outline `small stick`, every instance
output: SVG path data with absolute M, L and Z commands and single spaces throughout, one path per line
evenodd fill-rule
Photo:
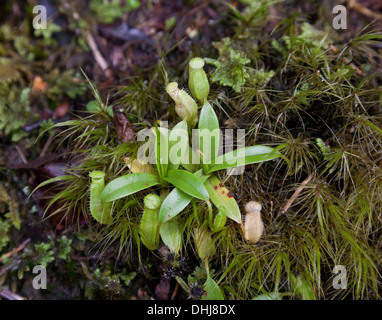
M 91 32 L 86 32 L 86 39 L 89 46 L 92 51 L 93 54 L 96 61 L 100 67 L 102 71 L 108 70 L 109 66 L 108 64 L 100 52 L 98 48 L 94 38 Z
M 51 143 L 53 140 L 53 136 L 49 136 L 47 141 L 44 146 L 41 152 L 39 157 L 41 158 L 45 156 L 48 148 Z
M 12 292 L 7 289 L 4 289 L 0 291 L 0 296 L 5 299 L 10 300 L 25 300 L 27 299 L 17 294 Z
M 280 213 L 282 214 L 286 213 L 286 212 L 293 203 L 298 196 L 307 184 L 311 180 L 312 176 L 313 175 L 309 175 L 308 178 L 306 178 L 296 190 L 294 193 L 285 205 Z
M 360 13 L 364 15 L 373 19 L 380 20 L 382 20 L 382 15 L 371 10 L 360 4 L 355 0 L 348 0 L 348 4 L 349 8 L 353 8 Z
M 16 253 L 23 250 L 27 244 L 32 240 L 28 238 L 23 242 L 16 248 L 12 250 L 0 257 L 0 264 L 4 258 L 8 259 L 9 258 Z
M 178 291 L 180 286 L 178 282 L 177 282 L 173 293 L 171 297 L 171 300 L 174 300 L 176 295 L 177 295 Z
M 364 75 L 362 70 L 357 67 L 354 63 L 350 62 L 349 58 L 343 57 L 343 59 L 345 63 L 350 65 L 350 67 L 354 69 L 358 75 Z M 330 49 L 333 53 L 337 52 L 337 48 L 333 45 L 331 43 L 329 47 Z
M 26 164 L 28 163 L 28 162 L 24 154 L 18 145 L 15 146 L 15 147 L 19 154 L 21 159 L 25 165 Z

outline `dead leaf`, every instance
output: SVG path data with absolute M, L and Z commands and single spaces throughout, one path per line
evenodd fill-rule
M 60 103 L 56 108 L 55 107 L 53 118 L 55 119 L 64 117 L 68 112 L 70 108 L 70 105 L 68 101 Z
M 134 130 L 124 111 L 124 109 L 120 106 L 115 106 L 113 107 L 114 117 L 114 121 L 115 121 L 118 138 L 122 143 L 128 142 L 132 142 L 134 140 L 135 136 Z

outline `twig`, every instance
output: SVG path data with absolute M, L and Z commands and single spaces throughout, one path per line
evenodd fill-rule
M 313 175 L 309 175 L 308 178 L 306 178 L 296 190 L 294 193 L 285 205 L 280 213 L 282 214 L 286 213 L 286 212 L 293 203 L 298 196 L 307 184 L 311 180 L 312 176 Z
M 5 299 L 10 300 L 25 300 L 27 299 L 17 294 L 12 292 L 7 289 L 4 289 L 0 291 L 0 296 Z
M 180 286 L 178 282 L 176 282 L 176 285 L 173 293 L 171 297 L 171 300 L 174 300 L 176 295 L 177 295 L 178 291 Z
M 354 69 L 358 75 L 364 75 L 362 70 L 357 67 L 354 63 L 350 62 L 349 58 L 343 57 L 343 59 L 345 63 L 350 65 L 350 67 Z M 333 53 L 337 52 L 337 48 L 335 46 L 331 44 L 329 47 L 330 49 Z
M 382 20 L 382 15 L 371 10 L 360 4 L 355 0 L 348 0 L 348 4 L 349 8 L 353 8 L 360 13 L 364 15 L 373 19 L 380 20 Z
M 109 67 L 108 63 L 106 61 L 100 52 L 98 48 L 94 38 L 90 31 L 86 32 L 86 39 L 89 46 L 92 51 L 93 54 L 96 61 L 100 67 L 102 71 L 106 71 Z
M 39 158 L 41 158 L 45 156 L 48 148 L 51 143 L 53 140 L 53 136 L 49 136 L 47 141 L 44 146 L 40 154 Z
M 8 259 L 9 258 L 16 253 L 23 250 L 27 244 L 32 240 L 28 238 L 17 247 L 5 254 L 0 257 L 0 264 L 4 258 Z
M 26 164 L 28 163 L 28 162 L 24 154 L 18 145 L 15 146 L 15 147 L 19 154 L 21 159 L 25 165 Z

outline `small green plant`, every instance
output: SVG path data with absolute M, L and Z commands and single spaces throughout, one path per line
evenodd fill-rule
M 120 0 L 92 0 L 90 3 L 90 8 L 96 15 L 100 22 L 105 23 L 111 23 L 116 19 L 121 17 L 125 13 L 137 9 L 140 5 L 140 0 L 125 0 L 122 6 Z
M 291 285 L 294 292 L 296 294 L 300 296 L 302 300 L 316 300 L 315 294 L 312 285 L 309 280 L 308 280 L 304 278 L 300 275 L 296 276 L 295 275 L 291 275 L 290 282 L 291 280 Z
M 155 127 L 155 151 L 157 174 L 145 173 L 133 173 L 122 176 L 108 183 L 102 191 L 99 201 L 108 203 L 158 185 L 162 190 L 174 187 L 164 199 L 161 205 L 159 199 L 155 200 L 155 205 L 146 208 L 145 200 L 145 210 L 154 210 L 149 214 L 145 211 L 142 218 L 141 229 L 146 239 L 144 243 L 150 250 L 158 247 L 157 235 L 158 237 L 157 224 L 163 241 L 167 238 L 168 233 L 179 238 L 180 227 L 174 224 L 168 225 L 179 213 L 195 199 L 205 201 L 209 209 L 209 226 L 212 231 L 217 231 L 223 228 L 227 217 L 241 224 L 241 216 L 239 208 L 234 198 L 214 174 L 218 170 L 267 161 L 277 158 L 281 155 L 272 148 L 259 145 L 240 149 L 218 156 L 219 136 L 220 129 L 218 119 L 211 105 L 206 99 L 209 91 L 207 78 L 202 68 L 198 68 L 198 72 L 190 72 L 191 91 L 197 96 L 199 101 L 204 101 L 200 115 L 198 131 L 211 133 L 209 138 L 214 134 L 214 140 L 200 137 L 200 166 L 189 162 L 192 151 L 189 145 L 188 126 L 186 121 L 195 124 L 196 103 L 185 91 L 177 89 L 177 83 L 171 83 L 169 93 L 179 107 L 186 111 L 177 113 L 184 119 L 171 130 Z M 182 133 L 180 142 L 175 143 L 172 134 L 178 131 Z M 214 220 L 210 200 L 217 207 L 219 211 Z M 191 69 L 195 69 L 194 62 L 199 60 L 191 60 Z M 150 199 L 158 196 L 149 195 Z
M 63 260 L 67 260 L 71 251 L 72 240 L 66 237 L 67 236 L 62 236 L 61 238 L 57 239 L 58 247 L 58 257 Z
M 98 267 L 91 276 L 89 274 L 89 280 L 85 288 L 85 296 L 89 299 L 95 298 L 95 297 L 99 296 L 105 299 L 113 299 L 117 298 L 120 294 L 121 290 L 121 284 L 118 275 L 111 275 L 109 270 L 102 272 Z
M 326 160 L 329 155 L 331 151 L 330 146 L 326 145 L 324 141 L 320 138 L 317 138 L 316 141 L 317 144 L 320 149 L 320 150 L 323 155 L 325 159 Z
M 234 22 L 237 26 L 236 35 L 242 35 L 244 34 L 249 37 L 253 37 L 253 28 L 257 27 L 265 22 L 265 21 L 269 15 L 269 7 L 284 0 L 260 0 L 256 1 L 248 0 L 239 0 L 245 7 L 243 11 L 238 10 L 235 6 L 227 2 L 227 4 L 233 13 L 236 18 Z
M 27 122 L 27 116 L 31 117 L 31 112 L 29 99 L 30 93 L 30 88 L 25 88 L 19 91 L 15 88 L 10 86 L 0 86 L 0 119 L 3 119 L 0 123 L 0 131 L 6 136 L 11 136 L 12 142 L 17 142 L 28 135 L 22 128 Z M 16 89 L 14 91 L 11 89 Z
M 54 21 L 50 21 L 47 23 L 47 27 L 46 29 L 40 28 L 42 29 L 35 29 L 34 32 L 35 37 L 43 37 L 44 44 L 47 45 L 52 45 L 55 49 L 58 45 L 57 41 L 53 36 L 54 33 L 61 32 L 62 28 L 58 25 L 53 22 Z
M 43 242 L 34 245 L 35 251 L 35 255 L 34 259 L 37 264 L 41 264 L 42 266 L 47 267 L 49 263 L 53 262 L 55 260 L 53 248 L 52 250 L 52 243 L 48 242 L 47 243 Z
M 215 273 L 213 269 L 209 270 L 208 265 L 203 262 L 200 266 L 195 267 L 195 270 L 189 275 L 187 279 L 187 284 L 181 277 L 177 276 L 175 277 L 178 282 L 182 287 L 189 295 L 193 300 L 224 300 L 224 297 L 222 291 L 218 285 L 213 279 Z
M 223 86 L 227 86 L 231 87 L 234 91 L 239 92 L 249 77 L 248 70 L 247 72 L 246 65 L 250 64 L 250 59 L 246 58 L 244 53 L 240 51 L 233 49 L 232 44 L 230 38 L 223 38 L 221 42 L 214 42 L 213 45 L 218 49 L 219 53 L 219 59 L 204 58 L 206 62 L 215 66 L 216 68 L 213 72 L 211 80 L 213 82 L 218 82 Z

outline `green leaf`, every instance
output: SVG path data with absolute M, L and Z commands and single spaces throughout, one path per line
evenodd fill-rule
M 136 277 L 137 273 L 135 272 L 130 272 L 130 273 L 126 275 L 127 274 L 120 274 L 119 276 L 123 281 L 125 285 L 125 286 L 129 286 L 130 285 L 132 280 Z
M 151 187 L 160 183 L 159 177 L 155 175 L 147 173 L 137 173 L 133 174 L 129 174 L 115 179 L 106 185 L 104 189 L 101 194 L 101 201 L 108 202 L 116 200 L 145 189 Z
M 190 172 L 182 170 L 169 170 L 164 180 L 172 184 L 179 189 L 187 194 L 199 199 L 207 201 L 209 197 L 208 193 L 202 182 L 193 174 Z
M 260 145 L 256 146 L 252 146 L 232 151 L 225 154 L 215 159 L 215 164 L 211 165 L 207 173 L 209 173 L 223 169 L 235 167 L 245 165 L 262 162 L 268 161 L 279 157 L 282 155 L 277 151 L 270 147 Z
M 126 3 L 127 7 L 131 10 L 135 10 L 135 9 L 139 8 L 140 4 L 140 1 L 138 0 L 127 0 Z
M 190 289 L 187 283 L 180 277 L 176 275 L 175 278 L 176 280 L 180 285 L 183 289 L 184 290 L 189 294 L 190 294 Z
M 208 230 L 199 228 L 195 228 L 193 234 L 195 244 L 197 252 L 201 260 L 204 260 L 208 258 L 213 256 L 216 252 L 216 250 L 211 234 Z
M 159 212 L 159 222 L 164 223 L 168 221 L 178 215 L 192 200 L 192 196 L 189 195 L 177 188 L 174 188 L 168 195 L 163 202 Z M 202 174 L 202 169 L 193 174 L 203 183 L 206 181 L 209 176 Z
M 203 170 L 202 169 L 198 170 L 198 171 L 194 173 L 194 176 L 198 178 L 200 181 L 200 182 L 204 183 L 209 177 L 209 175 L 204 174 Z
M 219 148 L 220 138 L 220 131 L 219 122 L 217 117 L 211 105 L 207 102 L 205 102 L 202 108 L 199 121 L 199 132 L 200 150 L 203 154 L 203 163 L 209 164 L 217 157 Z
M 224 297 L 222 292 L 220 288 L 216 282 L 209 276 L 208 276 L 206 281 L 204 285 L 204 289 L 206 293 L 206 294 L 202 296 L 201 300 L 224 300 Z
M 30 196 L 38 189 L 46 185 L 57 182 L 73 180 L 75 179 L 75 177 L 70 175 L 64 175 L 56 177 L 47 180 L 38 185 L 31 193 L 29 196 Z
M 184 163 L 188 161 L 190 149 L 188 135 L 188 127 L 186 121 L 181 121 L 171 130 L 169 134 L 168 149 L 168 154 L 169 154 L 168 158 L 169 162 L 168 166 L 168 170 L 173 170 L 178 169 L 180 163 Z M 179 157 L 179 152 L 181 153 Z
M 367 120 L 363 123 L 373 129 L 379 133 L 382 134 L 382 129 L 380 128 L 376 125 L 375 124 L 368 120 Z
M 216 232 L 217 232 L 223 229 L 226 223 L 227 217 L 227 216 L 225 213 L 224 207 L 223 209 L 219 210 L 215 217 L 213 224 L 213 231 Z
M 159 219 L 160 223 L 164 223 L 169 220 L 173 218 L 181 212 L 192 200 L 192 196 L 185 193 L 177 188 L 174 188 L 168 195 L 163 202 L 159 212 Z
M 180 249 L 182 244 L 183 227 L 184 226 L 179 223 L 175 221 L 171 221 L 162 225 L 160 229 L 160 234 L 161 238 L 165 245 L 167 245 L 171 252 L 176 253 L 178 253 Z
M 240 210 L 236 201 L 227 188 L 224 187 L 220 180 L 216 177 L 212 175 L 204 184 L 209 194 L 211 200 L 218 209 L 226 214 L 227 217 L 235 221 L 240 224 L 242 223 L 241 218 L 241 214 Z
M 268 293 L 257 296 L 251 300 L 282 300 L 283 295 L 280 293 L 275 292 L 273 293 Z
M 166 176 L 167 175 L 168 165 L 169 160 L 168 157 L 169 150 L 168 139 L 168 129 L 166 128 L 158 128 L 157 124 L 155 124 L 156 134 L 156 141 L 155 150 L 157 167 L 159 175 L 162 178 Z
M 316 300 L 316 299 L 313 288 L 309 280 L 308 280 L 304 278 L 300 275 L 295 277 L 292 273 L 290 276 L 290 282 L 294 292 L 299 295 L 301 295 L 302 300 Z

